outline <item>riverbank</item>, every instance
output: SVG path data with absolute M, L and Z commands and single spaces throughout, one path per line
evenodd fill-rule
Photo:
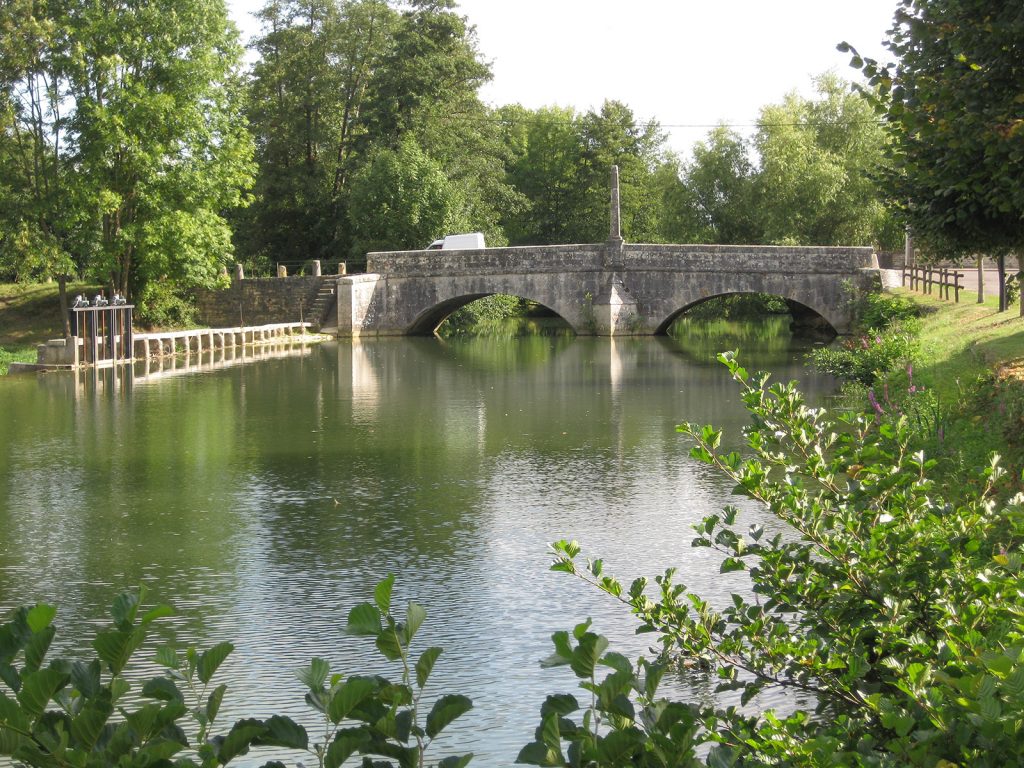
M 982 467 L 992 452 L 999 453 L 1018 482 L 1024 465 L 1024 324 L 1015 307 L 1004 313 L 997 312 L 997 299 L 993 297 L 979 305 L 974 292 L 963 292 L 959 304 L 903 289 L 894 289 L 893 293 L 912 300 L 921 310 L 919 348 L 910 379 L 901 374 L 890 378 L 889 387 L 912 386 L 931 392 L 932 413 L 924 414 L 943 453 L 956 456 L 967 466 Z
M 0 283 L 0 376 L 7 374 L 10 362 L 35 363 L 37 345 L 62 335 L 62 321 L 59 300 L 58 286 L 56 282 L 38 284 Z M 69 296 L 88 292 L 90 287 L 84 284 L 69 284 L 68 289 Z

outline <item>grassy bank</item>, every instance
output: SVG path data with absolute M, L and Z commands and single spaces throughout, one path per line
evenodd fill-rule
M 919 354 L 913 372 L 913 383 L 930 389 L 936 404 L 933 427 L 945 454 L 958 456 L 969 466 L 983 466 L 986 458 L 993 451 L 1000 453 L 1018 478 L 1024 465 L 1024 321 L 1013 306 L 1009 312 L 998 313 L 995 298 L 978 305 L 974 293 L 964 293 L 959 304 L 901 290 L 899 294 L 913 300 L 922 310 Z M 891 386 L 900 386 L 906 379 L 897 377 L 890 381 Z
M 0 284 L 0 375 L 6 375 L 10 362 L 36 362 L 36 345 L 62 335 L 62 321 L 57 283 L 37 284 Z M 68 289 L 69 296 L 88 291 L 90 287 L 83 284 L 69 284 Z

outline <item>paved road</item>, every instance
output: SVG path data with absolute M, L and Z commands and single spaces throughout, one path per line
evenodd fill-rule
M 994 269 L 987 269 L 983 271 L 986 298 L 996 296 L 998 292 L 998 271 Z M 977 292 L 978 285 L 977 268 L 973 269 L 957 269 L 963 276 L 961 284 L 965 290 Z M 894 287 L 901 285 L 901 270 L 883 270 L 885 285 Z M 1011 273 L 1012 268 L 1008 265 L 1007 272 Z
M 984 279 L 985 293 L 986 297 L 998 296 L 998 271 L 994 270 L 983 270 Z M 978 286 L 977 268 L 973 269 L 959 270 L 963 275 L 963 285 L 966 290 L 977 292 Z M 1010 269 L 1008 264 L 1007 272 L 1009 273 Z

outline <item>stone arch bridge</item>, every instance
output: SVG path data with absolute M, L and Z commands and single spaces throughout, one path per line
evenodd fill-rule
M 562 316 L 578 334 L 609 336 L 662 334 L 686 309 L 715 296 L 756 291 L 786 298 L 798 322 L 812 318 L 841 334 L 849 332 L 852 320 L 852 293 L 881 290 L 877 261 L 870 247 L 805 247 L 627 244 L 614 237 L 602 244 L 369 253 L 366 273 L 338 279 L 338 336 L 431 334 L 452 311 L 472 301 L 499 292 L 533 300 Z

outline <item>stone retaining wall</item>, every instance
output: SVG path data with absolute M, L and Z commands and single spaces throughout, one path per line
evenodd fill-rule
M 199 322 L 214 327 L 229 327 L 305 321 L 305 315 L 313 303 L 322 284 L 322 279 L 317 276 L 293 276 L 282 278 L 260 278 L 235 281 L 230 288 L 220 290 L 198 289 L 196 295 Z

